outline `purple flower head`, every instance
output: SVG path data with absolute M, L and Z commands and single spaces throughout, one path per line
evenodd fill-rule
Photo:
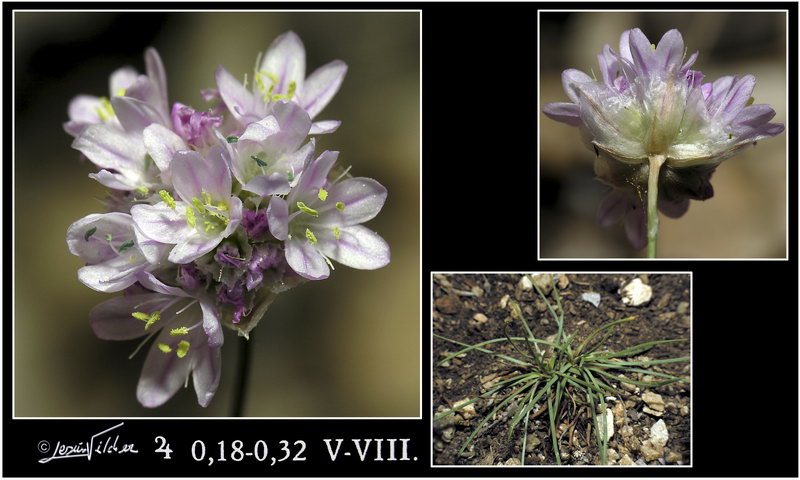
M 389 247 L 379 235 L 360 224 L 374 218 L 382 208 L 387 195 L 386 189 L 376 181 L 368 178 L 351 178 L 332 183 L 326 179 L 338 156 L 338 152 L 326 151 L 306 167 L 297 184 L 285 199 L 278 196 L 273 196 L 267 209 L 270 230 L 274 237 L 285 242 L 285 258 L 293 270 L 310 281 L 329 277 L 330 258 L 353 268 L 366 269 L 378 269 L 388 264 L 390 257 Z
M 173 106 L 171 115 L 174 131 L 185 141 L 190 145 L 201 148 L 214 144 L 216 140 L 213 129 L 221 126 L 223 118 L 207 112 L 199 112 L 187 106 L 177 102 Z
M 339 90 L 348 66 L 340 60 L 335 60 L 319 68 L 306 78 L 305 49 L 300 39 L 295 33 L 290 31 L 276 38 L 265 53 L 252 84 L 252 90 L 248 90 L 237 79 L 221 66 L 217 69 L 216 80 L 220 96 L 236 120 L 243 126 L 256 122 L 271 114 L 272 107 L 279 101 L 288 100 L 302 107 L 312 119 L 327 105 Z M 331 133 L 337 129 L 340 121 L 319 121 L 310 126 L 310 134 Z

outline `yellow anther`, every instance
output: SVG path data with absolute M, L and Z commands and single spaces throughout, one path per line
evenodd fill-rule
M 318 198 L 323 201 L 324 201 L 327 199 L 328 193 L 325 189 L 320 189 L 318 193 Z
M 159 194 L 162 199 L 167 205 L 170 208 L 174 210 L 176 209 L 176 203 L 172 196 L 165 190 L 161 190 L 160 189 Z
M 116 96 L 125 96 L 126 90 L 125 88 L 119 88 L 115 93 Z
M 204 205 L 212 205 L 212 199 L 211 195 L 204 190 L 203 190 L 201 194 L 203 201 Z
M 189 331 L 188 327 L 178 327 L 180 328 L 171 329 L 169 334 L 172 336 L 185 335 L 189 333 Z
M 184 358 L 188 352 L 188 351 L 190 347 L 190 343 L 189 342 L 184 340 L 179 343 L 177 347 L 177 351 L 176 353 L 179 358 Z
M 186 211 L 186 220 L 187 224 L 190 228 L 194 228 L 196 224 L 195 214 L 193 209 L 191 208 L 187 208 Z
M 132 315 L 133 318 L 143 321 L 148 321 L 150 317 L 150 315 L 146 313 L 142 312 L 133 312 Z
M 102 96 L 100 99 L 101 106 L 95 108 L 102 122 L 104 122 L 115 116 L 115 114 L 112 106 L 108 98 Z
M 338 210 L 340 211 L 344 211 L 345 207 L 345 204 L 342 202 L 337 202 L 335 205 Z
M 201 214 L 205 212 L 205 207 L 203 203 L 196 197 L 191 198 L 191 203 L 198 211 Z
M 145 186 L 140 186 L 135 189 L 136 192 L 143 196 L 146 196 L 149 192 L 149 188 Z
M 308 239 L 312 244 L 316 244 L 317 242 L 317 240 L 314 234 L 311 230 L 307 228 L 305 232 L 305 234 Z
M 158 343 L 157 346 L 161 352 L 166 353 L 170 353 L 172 350 L 170 346 L 166 344 L 162 343 Z
M 334 236 L 337 242 L 338 241 L 339 241 L 340 236 L 340 232 L 339 227 L 335 226 L 334 225 L 333 230 Z
M 146 330 L 156 322 L 161 319 L 160 318 L 160 311 L 154 311 L 150 316 L 144 328 Z
M 318 213 L 316 210 L 312 209 L 304 204 L 303 202 L 297 202 L 297 205 L 298 209 L 302 211 L 315 217 L 318 217 Z

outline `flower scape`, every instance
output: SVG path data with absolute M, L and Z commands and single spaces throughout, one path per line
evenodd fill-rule
M 665 33 L 657 45 L 651 43 L 639 28 L 622 32 L 618 53 L 607 44 L 598 56 L 601 80 L 575 69 L 567 69 L 562 74 L 562 83 L 570 102 L 547 103 L 542 110 L 549 118 L 579 128 L 583 138 L 596 154 L 594 169 L 598 179 L 614 189 L 598 209 L 598 222 L 605 227 L 623 221 L 627 238 L 636 249 L 648 248 L 648 257 L 655 257 L 659 210 L 668 217 L 679 218 L 687 212 L 690 200 L 706 200 L 714 196 L 710 177 L 720 163 L 760 140 L 778 135 L 785 129 L 783 124 L 770 122 L 776 113 L 769 105 L 755 104 L 752 95 L 756 82 L 754 75 L 726 76 L 707 83 L 702 72 L 690 69 L 698 57 L 697 51 L 687 59 L 683 39 L 679 31 L 674 29 Z
M 69 251 L 87 263 L 77 271 L 79 280 L 96 291 L 124 293 L 97 305 L 90 313 L 91 328 L 100 339 L 123 340 L 146 337 L 133 354 L 154 336 L 137 388 L 137 398 L 144 407 L 161 406 L 192 378 L 199 405 L 208 406 L 220 383 L 223 326 L 247 338 L 277 295 L 307 281 L 327 279 L 336 262 L 358 269 L 378 269 L 390 263 L 390 248 L 383 238 L 362 224 L 379 214 L 388 192 L 377 180 L 349 176 L 349 170 L 336 167 L 339 151 L 315 152 L 315 135 L 333 133 L 341 122 L 314 119 L 338 92 L 348 68 L 344 62 L 335 59 L 306 77 L 305 47 L 293 31 L 278 36 L 256 63 L 249 89 L 247 75 L 241 83 L 221 65 L 216 71 L 216 89 L 202 90 L 202 97 L 216 106 L 203 112 L 177 102 L 168 107 L 166 71 L 155 48 L 145 51 L 146 76 L 127 66 L 110 75 L 110 97 L 77 96 L 70 103 L 65 131 L 75 138 L 72 146 L 98 167 L 91 177 L 110 189 L 104 213 L 91 214 L 73 223 L 66 232 Z

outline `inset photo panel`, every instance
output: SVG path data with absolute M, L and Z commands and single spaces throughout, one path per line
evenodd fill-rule
M 539 34 L 539 258 L 544 259 L 589 258 L 627 258 L 787 259 L 789 134 L 786 130 L 789 99 L 787 84 L 789 11 L 671 11 L 539 11 Z
M 432 467 L 461 466 L 646 466 L 672 468 L 692 465 L 692 336 L 692 273 L 432 273 Z

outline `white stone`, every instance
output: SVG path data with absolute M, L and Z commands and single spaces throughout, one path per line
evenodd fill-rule
M 533 284 L 530 279 L 528 275 L 524 275 L 519 282 L 519 288 L 522 290 L 532 290 L 533 288 Z
M 506 294 L 508 295 L 503 296 L 500 301 L 499 304 L 500 308 L 505 309 L 507 306 L 508 302 L 510 298 L 510 295 Z
M 642 396 L 642 400 L 651 408 L 654 410 L 661 411 L 663 412 L 665 408 L 665 404 L 661 395 L 648 391 L 646 391 Z
M 652 288 L 648 285 L 644 284 L 638 277 L 621 289 L 622 301 L 625 304 L 629 304 L 632 306 L 639 306 L 648 303 L 652 297 Z
M 662 448 L 665 446 L 668 440 L 669 436 L 666 424 L 665 424 L 664 420 L 659 420 L 651 427 L 650 440 L 654 446 Z
M 596 307 L 599 307 L 601 299 L 601 295 L 595 292 L 586 292 L 588 293 L 583 293 L 581 297 L 583 300 L 588 302 L 592 304 Z

